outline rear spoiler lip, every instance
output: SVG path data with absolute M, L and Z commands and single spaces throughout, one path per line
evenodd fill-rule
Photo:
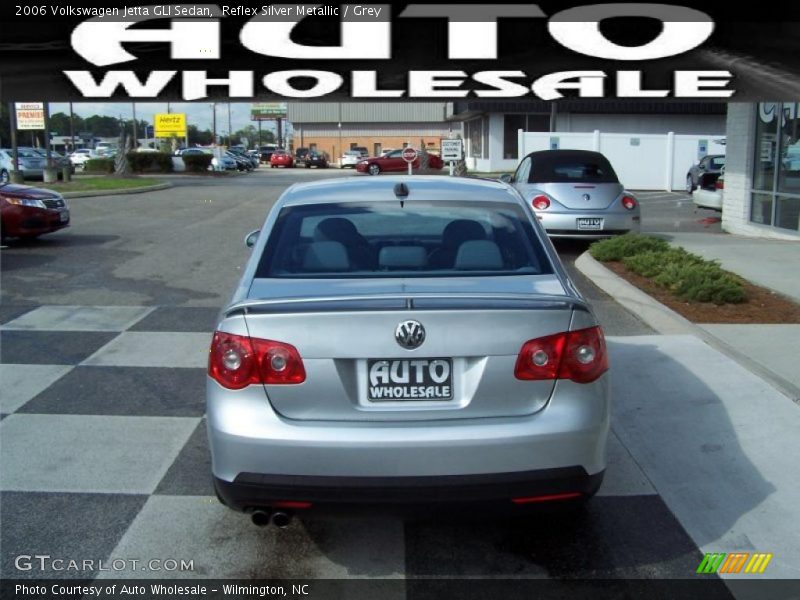
M 404 307 L 393 307 L 386 310 L 421 310 L 413 305 L 415 300 L 451 300 L 455 303 L 472 300 L 481 301 L 506 301 L 535 304 L 542 308 L 570 308 L 585 312 L 592 312 L 583 300 L 569 296 L 561 296 L 505 293 L 501 294 L 454 294 L 432 293 L 388 293 L 386 294 L 351 295 L 339 295 L 304 298 L 291 297 L 268 299 L 250 299 L 237 302 L 223 310 L 223 316 L 229 317 L 239 313 L 246 314 L 276 312 L 287 312 L 283 310 L 269 310 L 287 306 L 310 307 L 324 303 L 394 300 L 404 301 Z

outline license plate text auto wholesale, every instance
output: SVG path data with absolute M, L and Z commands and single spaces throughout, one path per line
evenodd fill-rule
M 407 400 L 413 401 L 448 400 L 453 399 L 452 380 L 452 359 L 369 359 L 368 364 L 368 399 L 373 402 Z
M 580 218 L 576 220 L 578 229 L 589 230 L 603 230 L 603 218 Z

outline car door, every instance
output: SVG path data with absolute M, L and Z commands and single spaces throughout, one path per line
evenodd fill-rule
M 402 157 L 402 149 L 398 150 L 395 150 L 391 152 L 383 159 L 379 161 L 382 170 L 387 171 L 403 171 L 407 169 L 407 164 Z

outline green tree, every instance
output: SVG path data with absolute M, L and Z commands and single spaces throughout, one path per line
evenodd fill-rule
M 85 128 L 93 133 L 96 137 L 117 137 L 120 132 L 120 120 L 114 117 L 95 115 L 92 116 L 85 119 Z

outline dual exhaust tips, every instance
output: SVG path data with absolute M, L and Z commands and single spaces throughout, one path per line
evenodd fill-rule
M 289 513 L 281 511 L 272 512 L 263 510 L 256 510 L 251 515 L 251 519 L 254 524 L 259 527 L 265 527 L 271 523 L 275 526 L 281 529 L 288 527 L 290 524 L 293 516 Z

